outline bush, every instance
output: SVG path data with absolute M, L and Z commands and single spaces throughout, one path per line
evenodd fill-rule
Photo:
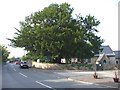
M 90 64 L 84 64 L 80 63 L 82 64 L 71 64 L 72 67 L 77 67 L 79 69 L 85 67 L 83 68 L 87 68 L 91 70 L 92 70 L 92 66 L 94 65 Z

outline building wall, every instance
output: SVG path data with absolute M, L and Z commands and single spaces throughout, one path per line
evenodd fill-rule
M 78 61 L 78 59 L 76 58 L 71 58 L 71 63 L 77 63 Z
M 105 54 L 101 61 L 102 66 L 103 70 L 106 70 L 111 68 L 110 62 L 110 58 L 108 58 Z
M 98 57 L 92 57 L 91 60 L 91 64 L 95 64 L 96 61 Z
M 112 64 L 116 64 L 116 60 L 115 57 L 109 57 L 111 65 Z
M 112 69 L 116 66 L 116 63 L 115 56 L 108 57 L 107 55 L 104 55 L 102 59 L 101 59 L 99 63 L 101 63 L 101 68 L 102 66 L 103 70 L 107 70 Z M 99 57 L 95 57 L 91 58 L 91 63 L 94 64 L 95 64 L 95 63 L 98 58 Z

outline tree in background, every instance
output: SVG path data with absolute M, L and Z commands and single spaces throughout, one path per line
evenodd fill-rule
M 11 61 L 14 61 L 15 60 L 15 56 L 12 57 L 8 59 Z
M 7 60 L 10 52 L 7 50 L 7 47 L 0 45 L 0 49 L 1 53 L 0 57 L 2 57 L 2 62 L 8 61 Z
M 57 58 L 66 58 L 68 64 L 71 58 L 80 58 L 78 59 L 82 62 L 84 62 L 83 60 L 87 58 L 87 59 L 93 57 L 100 49 L 100 47 L 103 42 L 103 40 L 98 36 L 95 34 L 99 31 L 96 28 L 100 23 L 94 16 L 88 15 L 85 17 L 80 16 L 82 15 L 76 15 L 76 18 L 73 18 L 72 13 L 74 9 L 70 7 L 71 6 L 67 3 L 64 3 L 59 5 L 57 4 L 51 4 L 47 7 L 46 7 L 41 11 L 40 11 L 33 13 L 25 18 L 25 21 L 20 22 L 21 27 L 20 30 L 16 29 L 17 31 L 16 35 L 18 35 L 12 39 L 9 39 L 11 42 L 13 46 L 19 47 L 23 47 L 31 54 L 40 57 L 46 57 L 50 59 Z

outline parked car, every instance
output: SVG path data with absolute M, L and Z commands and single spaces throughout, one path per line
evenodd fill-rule
M 20 64 L 20 61 L 15 61 L 15 64 Z
M 20 68 L 29 68 L 29 67 L 26 61 L 21 61 L 20 64 Z

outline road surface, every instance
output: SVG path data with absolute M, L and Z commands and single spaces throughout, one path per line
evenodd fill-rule
M 3 65 L 2 70 L 2 88 L 16 88 L 15 90 L 18 88 L 34 88 L 33 90 L 38 88 L 40 90 L 41 88 L 41 90 L 45 88 L 51 90 L 56 90 L 62 88 L 62 90 L 66 88 L 78 89 L 79 88 L 107 88 L 107 87 L 99 85 L 93 84 L 92 85 L 90 84 L 77 82 L 70 80 L 65 76 L 64 75 L 60 75 L 58 71 L 58 74 L 55 70 L 55 72 L 52 70 L 42 70 L 34 68 L 24 69 L 20 69 L 19 65 L 15 65 L 14 63 L 10 63 Z M 116 90 L 114 89 L 107 89 L 110 90 Z M 62 72 L 61 70 L 60 72 Z

